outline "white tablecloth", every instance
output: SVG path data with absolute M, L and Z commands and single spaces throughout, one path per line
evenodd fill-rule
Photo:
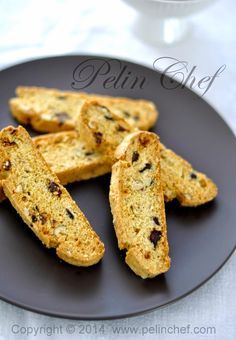
M 211 7 L 191 19 L 192 30 L 188 37 L 180 43 L 170 47 L 150 45 L 138 39 L 131 30 L 138 14 L 119 0 L 82 1 L 70 0 L 15 1 L 1 0 L 0 5 L 0 68 L 28 59 L 51 55 L 72 53 L 106 55 L 124 58 L 151 66 L 155 59 L 162 56 L 169 56 L 188 61 L 189 65 L 196 66 L 196 75 L 200 78 L 207 75 L 212 75 L 221 65 L 226 64 L 226 70 L 218 77 L 205 97 L 236 133 L 236 87 L 235 83 L 236 73 L 236 46 L 235 23 L 236 3 L 232 0 L 219 1 Z M 130 339 L 156 338 L 161 339 L 213 339 L 236 340 L 236 308 L 235 304 L 236 278 L 236 256 L 234 255 L 214 277 L 197 291 L 177 303 L 144 315 L 128 319 L 109 321 L 93 322 L 66 320 L 44 316 L 23 310 L 0 300 L 0 340 L 25 339 L 93 339 L 97 338 L 106 339 L 124 339 L 122 332 L 127 332 L 126 336 Z M 161 327 L 175 327 L 174 334 L 170 334 L 172 328 L 169 329 L 169 334 L 154 334 Z M 181 327 L 186 327 L 189 323 L 192 334 L 179 334 Z M 193 327 L 199 327 L 205 335 L 193 334 L 199 329 Z M 22 334 L 27 331 L 32 334 Z M 115 327 L 121 327 L 120 331 Z

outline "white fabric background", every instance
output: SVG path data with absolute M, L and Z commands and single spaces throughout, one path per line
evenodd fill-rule
M 51 0 L 32 1 L 26 0 L 18 1 L 0 0 L 0 67 L 3 68 L 14 63 L 28 59 L 51 55 L 75 53 L 109 55 L 136 61 L 151 66 L 155 59 L 162 56 L 170 56 L 188 61 L 191 66 L 197 65 L 196 74 L 199 78 L 207 75 L 211 75 L 223 64 L 227 65 L 226 69 L 215 82 L 205 97 L 216 109 L 236 134 L 236 87 L 235 83 L 236 73 L 235 61 L 236 57 L 236 26 L 235 22 L 236 4 L 234 0 L 219 1 L 211 7 L 191 19 L 192 30 L 188 37 L 182 42 L 170 47 L 150 45 L 144 41 L 140 41 L 133 33 L 132 28 L 137 17 L 136 12 L 119 0 L 101 1 Z M 236 339 L 236 308 L 235 304 L 236 278 L 236 257 L 234 254 L 218 274 L 197 291 L 177 303 L 144 315 L 128 319 L 98 322 L 75 321 L 58 319 L 32 313 L 0 301 L 0 340 L 45 339 L 85 339 L 121 339 L 125 336 L 114 334 L 112 327 L 120 326 L 127 327 L 131 326 L 148 327 L 157 325 L 166 326 L 186 326 L 190 323 L 192 327 L 214 326 L 217 330 L 215 335 L 176 334 L 172 335 L 125 335 L 130 339 L 204 339 L 217 339 L 232 340 Z M 18 324 L 23 327 L 62 327 L 62 334 L 53 334 L 49 336 L 41 328 L 41 334 L 28 336 L 20 334 L 14 334 L 11 330 L 12 324 Z M 78 334 L 78 330 L 72 335 L 66 334 L 66 325 L 76 325 L 105 325 L 104 334 Z

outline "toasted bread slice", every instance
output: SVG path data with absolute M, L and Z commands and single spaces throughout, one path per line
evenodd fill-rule
M 47 248 L 56 248 L 56 253 L 60 258 L 69 263 L 78 266 L 90 266 L 100 261 L 104 253 L 104 245 L 90 225 L 86 218 L 72 199 L 67 191 L 60 183 L 56 175 L 52 172 L 39 152 L 35 147 L 29 135 L 23 127 L 14 128 L 12 127 L 7 127 L 0 132 L 0 178 L 2 182 L 4 192 L 13 206 L 25 222 L 43 243 Z
M 93 94 L 81 93 L 36 87 L 18 87 L 16 90 L 17 97 L 11 99 L 9 103 L 12 114 L 21 124 L 30 124 L 36 131 L 45 132 L 55 132 L 75 129 L 78 116 L 80 113 L 81 108 L 86 101 L 95 100 L 106 106 L 120 116 L 127 120 L 132 125 L 144 130 L 148 129 L 154 125 L 158 116 L 158 112 L 154 104 L 150 101 L 115 97 L 111 97 Z
M 118 241 L 119 248 L 127 250 L 125 261 L 134 272 L 143 278 L 151 278 L 168 270 L 170 266 L 169 250 L 167 238 L 167 233 L 164 200 L 161 181 L 160 160 L 160 153 L 159 138 L 154 133 L 146 132 L 136 132 L 126 137 L 117 149 L 116 153 L 117 161 L 112 168 L 112 172 L 110 190 L 110 202 L 116 234 Z

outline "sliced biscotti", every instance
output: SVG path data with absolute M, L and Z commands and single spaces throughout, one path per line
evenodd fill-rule
M 155 125 L 159 114 L 157 109 L 155 105 L 152 101 L 141 99 L 133 99 L 118 97 L 112 97 L 93 94 L 89 95 L 91 100 L 96 100 L 103 105 L 108 107 L 114 113 L 124 119 L 133 127 L 139 128 L 141 130 L 148 130 Z
M 81 138 L 78 132 L 74 130 L 75 131 L 70 131 L 48 134 L 33 138 L 33 141 L 36 147 L 41 153 L 53 172 L 57 175 L 61 183 L 63 185 L 77 181 L 84 180 L 103 175 L 111 171 L 112 161 L 110 157 L 105 153 L 93 148 Z
M 78 119 L 77 128 L 82 140 L 85 140 L 87 145 L 91 147 L 93 150 L 97 150 L 102 152 L 114 160 L 114 153 L 116 148 L 129 133 L 133 132 L 138 129 L 132 126 L 125 120 L 105 106 L 100 104 L 100 102 L 96 101 L 92 101 L 84 104 L 81 111 L 80 115 Z
M 60 258 L 69 263 L 78 266 L 89 266 L 95 264 L 103 257 L 104 251 L 104 246 L 97 235 L 92 229 L 89 223 L 74 201 L 72 199 L 66 189 L 60 184 L 58 179 L 49 168 L 45 161 L 34 145 L 30 137 L 24 128 L 20 127 L 17 128 L 9 127 L 2 130 L 0 134 L 0 176 L 5 194 L 24 221 L 38 237 L 47 248 L 56 248 L 56 253 Z
M 192 207 L 204 204 L 214 199 L 217 195 L 218 191 L 217 187 L 211 179 L 210 179 L 204 174 L 193 169 L 192 165 L 171 150 L 166 148 L 163 144 L 160 144 L 161 151 L 160 152 L 161 157 L 160 161 L 161 165 L 161 175 L 164 197 L 166 202 L 171 201 L 174 199 L 178 200 L 182 206 L 187 206 Z
M 130 125 L 135 126 L 141 129 L 148 129 L 154 125 L 158 116 L 158 112 L 154 104 L 150 101 L 115 97 L 111 97 L 93 94 L 88 94 L 83 92 L 79 93 L 67 91 L 63 91 L 38 87 L 18 87 L 16 90 L 17 97 L 11 99 L 9 103 L 12 114 L 21 124 L 30 124 L 36 131 L 47 132 L 53 132 L 70 130 L 75 128 L 77 118 L 80 112 L 80 110 L 85 101 L 97 100 L 120 116 L 129 121 Z
M 35 87 L 17 87 L 16 92 L 18 97 L 10 99 L 9 104 L 12 115 L 21 123 L 25 125 L 31 125 L 36 131 L 47 132 L 51 132 L 71 130 L 75 129 L 75 123 L 82 106 L 86 100 L 84 94 L 78 95 L 74 93 L 67 93 L 59 90 L 39 88 Z
M 160 173 L 160 152 L 159 139 L 154 133 L 144 132 L 136 132 L 126 137 L 117 149 L 116 153 L 117 161 L 112 168 L 112 172 L 110 190 L 110 201 L 116 235 L 118 240 L 118 245 L 120 249 L 126 249 L 126 255 L 125 261 L 134 272 L 143 278 L 150 278 L 167 271 L 170 266 L 169 250 L 167 238 L 166 222 L 164 202 Z

